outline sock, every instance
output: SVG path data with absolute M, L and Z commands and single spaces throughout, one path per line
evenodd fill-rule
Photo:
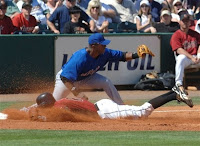
M 177 100 L 176 97 L 176 93 L 172 91 L 169 92 L 154 98 L 149 101 L 148 101 L 153 107 L 155 109 L 173 100 Z

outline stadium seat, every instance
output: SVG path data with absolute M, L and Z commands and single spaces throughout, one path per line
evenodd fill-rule
M 119 24 L 115 23 L 109 23 L 108 30 L 109 33 L 117 33 L 117 25 Z
M 195 15 L 195 19 L 198 20 L 200 19 L 200 12 L 196 14 Z
M 117 25 L 117 31 L 121 33 L 136 33 L 137 31 L 137 29 L 136 24 L 126 21 L 127 22 L 122 22 Z

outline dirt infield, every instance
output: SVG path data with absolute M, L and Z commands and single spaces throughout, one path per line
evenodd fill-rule
M 129 119 L 107 120 L 102 120 L 96 115 L 92 115 L 74 114 L 69 112 L 61 111 L 45 111 L 52 114 L 47 114 L 51 117 L 49 122 L 31 121 L 29 116 L 23 112 L 20 112 L 16 110 L 10 110 L 5 111 L 11 115 L 9 120 L 0 120 L 0 129 L 36 129 L 59 130 L 87 130 L 92 131 L 96 130 L 103 131 L 148 131 L 155 130 L 162 131 L 160 130 L 174 131 L 172 130 L 179 131 L 200 131 L 200 105 L 195 105 L 192 109 L 187 106 L 183 106 L 163 107 L 156 109 L 148 118 L 144 119 L 139 119 L 135 120 Z M 152 91 L 123 91 L 119 92 L 124 100 L 133 99 L 133 95 L 135 95 L 134 98 L 152 98 L 166 92 L 167 91 L 150 92 Z M 96 92 L 92 93 L 87 93 L 87 95 L 97 97 L 93 99 L 99 100 L 99 97 L 106 98 L 106 95 L 102 92 Z M 0 100 L 3 101 L 10 100 L 14 95 L 4 95 L 0 96 Z M 200 91 L 192 92 L 189 91 L 191 97 L 200 95 Z M 36 94 L 29 97 L 23 97 L 23 100 L 30 100 L 31 102 Z M 12 100 L 16 101 L 21 100 L 22 95 L 17 95 L 17 99 L 15 94 L 15 96 Z

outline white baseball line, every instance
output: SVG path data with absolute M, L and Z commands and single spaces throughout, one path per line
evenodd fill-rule
M 165 113 L 170 112 L 200 112 L 200 110 L 168 110 L 164 111 L 153 111 L 155 112 L 162 113 L 163 112 L 167 112 Z

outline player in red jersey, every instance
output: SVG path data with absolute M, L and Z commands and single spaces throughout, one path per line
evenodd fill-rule
M 176 56 L 176 63 L 175 70 L 176 74 L 175 85 L 172 90 L 179 94 L 183 101 L 184 100 L 191 108 L 193 105 L 192 101 L 188 96 L 188 95 L 183 86 L 183 82 L 184 70 L 185 68 L 192 64 L 197 64 L 195 65 L 200 66 L 200 34 L 199 34 L 193 30 L 190 29 L 190 21 L 191 23 L 187 10 L 180 10 L 179 12 L 180 20 L 179 25 L 180 23 L 180 29 L 175 32 L 172 36 L 170 43 L 173 51 L 175 52 Z

